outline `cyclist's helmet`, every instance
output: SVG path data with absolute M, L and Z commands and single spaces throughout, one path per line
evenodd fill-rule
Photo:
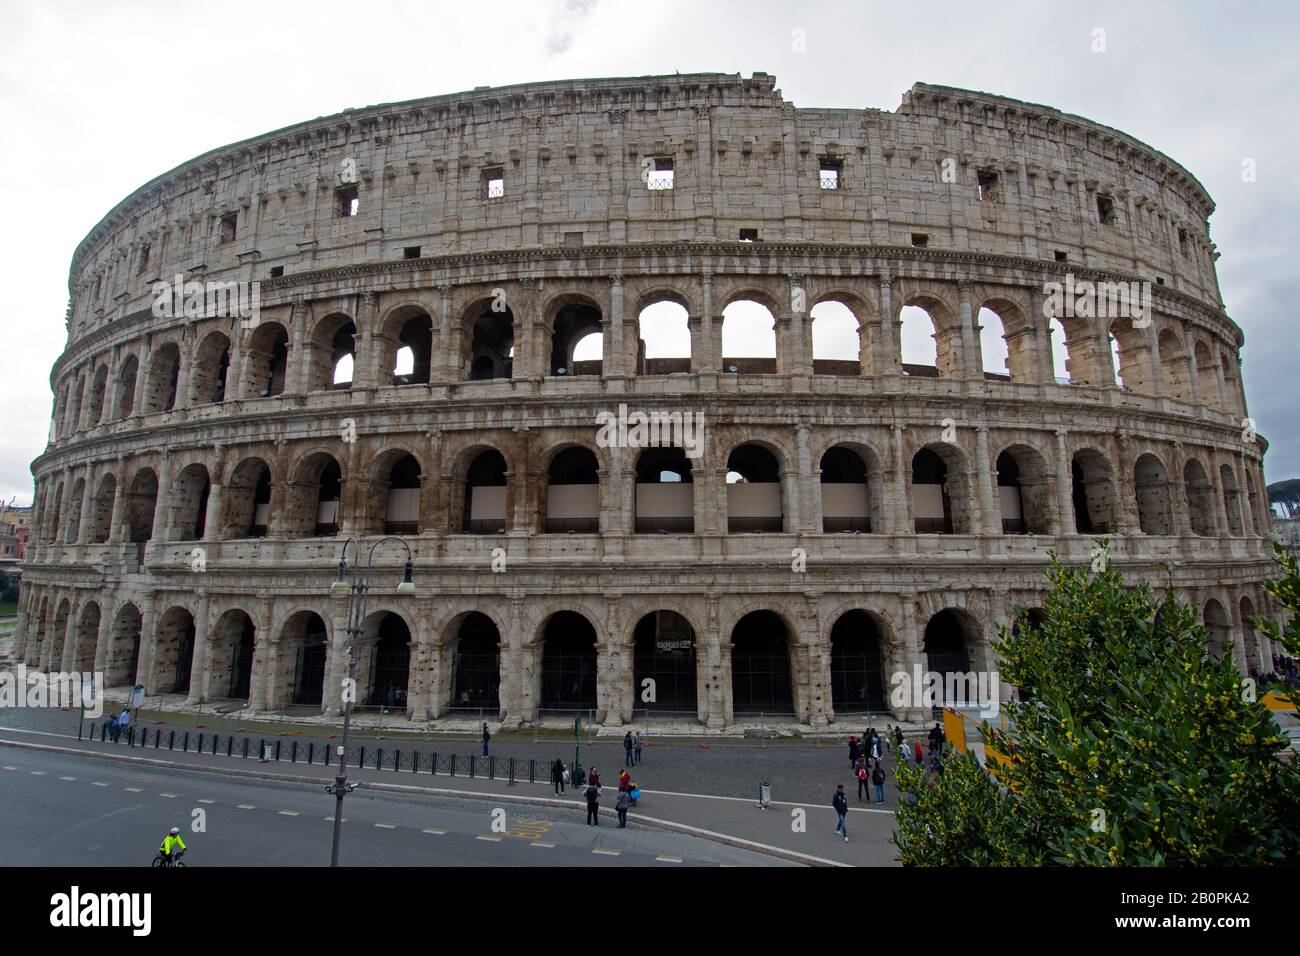
M 178 827 L 172 827 L 169 831 L 169 835 L 176 836 L 180 834 L 180 831 Z

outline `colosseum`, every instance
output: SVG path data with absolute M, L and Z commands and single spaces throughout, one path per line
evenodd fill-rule
M 349 653 L 347 588 L 336 588 L 345 542 L 351 572 L 375 549 L 369 604 L 355 643 L 359 704 L 393 707 L 417 721 L 475 714 L 511 727 L 588 710 L 606 727 L 657 719 L 723 730 L 762 720 L 799 729 L 869 713 L 922 717 L 889 699 L 890 675 L 920 666 L 943 672 L 996 669 L 991 641 L 1019 607 L 1041 607 L 1050 552 L 1084 564 L 1102 539 L 1130 579 L 1166 584 L 1202 611 L 1212 647 L 1252 671 L 1268 670 L 1270 647 L 1249 620 L 1271 610 L 1260 583 L 1272 573 L 1262 442 L 1247 419 L 1239 356 L 1244 337 L 1219 298 L 1208 192 L 1178 163 L 1126 134 L 1053 108 L 918 82 L 895 110 L 795 108 L 766 73 L 682 75 L 524 84 L 343 111 L 211 151 L 154 179 L 120 202 L 78 246 L 70 268 L 67 346 L 53 366 L 50 444 L 34 463 L 36 535 L 27 560 L 15 653 L 32 667 L 105 672 L 109 687 L 139 684 L 176 705 L 245 700 L 249 710 L 334 713 Z M 1054 289 L 1140 288 L 1150 307 L 1117 317 Z M 905 360 L 901 343 L 917 322 L 929 355 Z M 408 545 L 414 590 L 401 586 Z

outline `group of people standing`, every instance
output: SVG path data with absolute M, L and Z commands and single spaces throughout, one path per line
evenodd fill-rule
M 120 714 L 107 716 L 104 720 L 104 727 L 107 734 L 111 736 L 114 743 L 118 742 L 123 735 L 129 736 L 129 732 L 131 720 L 129 709 L 123 709 Z
M 626 769 L 621 769 L 618 778 L 618 787 L 615 807 L 619 828 L 626 828 L 628 812 L 631 806 L 635 806 L 639 791 Z M 599 826 L 599 800 L 603 793 L 601 776 L 594 766 L 588 771 L 584 793 L 587 809 L 586 824 Z M 563 765 L 557 760 L 557 765 Z
M 858 783 L 858 800 L 871 799 L 873 786 L 876 803 L 883 804 L 885 775 L 883 764 L 883 756 L 886 748 L 897 750 L 902 744 L 902 730 L 891 726 L 884 737 L 873 727 L 868 727 L 861 740 L 851 735 L 848 742 L 850 765 Z

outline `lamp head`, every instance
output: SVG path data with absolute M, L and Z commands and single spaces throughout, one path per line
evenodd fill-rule
M 412 579 L 413 567 L 412 561 L 409 557 L 404 564 L 404 575 L 403 580 L 398 586 L 397 593 L 402 594 L 414 594 L 416 589 Z

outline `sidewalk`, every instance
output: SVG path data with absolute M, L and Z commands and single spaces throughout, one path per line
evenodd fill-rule
M 833 832 L 836 820 L 827 795 L 824 804 L 775 801 L 768 810 L 757 809 L 755 799 L 642 789 L 643 795 L 630 815 L 630 825 L 682 832 L 812 865 L 895 865 L 895 849 L 889 841 L 893 828 L 893 813 L 887 810 L 851 807 L 848 822 L 851 841 L 847 844 Z M 0 745 L 85 754 L 88 759 L 113 759 L 161 769 L 176 767 L 240 776 L 323 785 L 333 780 L 334 770 L 320 765 L 263 763 L 255 759 L 137 748 L 87 741 L 64 735 L 0 727 Z M 474 797 L 572 808 L 576 820 L 584 816 L 582 798 L 571 790 L 557 798 L 550 783 L 527 784 L 405 772 L 348 770 L 349 779 L 361 782 L 365 788 L 433 795 Z M 606 786 L 602 806 L 612 806 L 616 767 L 602 772 Z M 330 799 L 322 792 L 322 806 Z

